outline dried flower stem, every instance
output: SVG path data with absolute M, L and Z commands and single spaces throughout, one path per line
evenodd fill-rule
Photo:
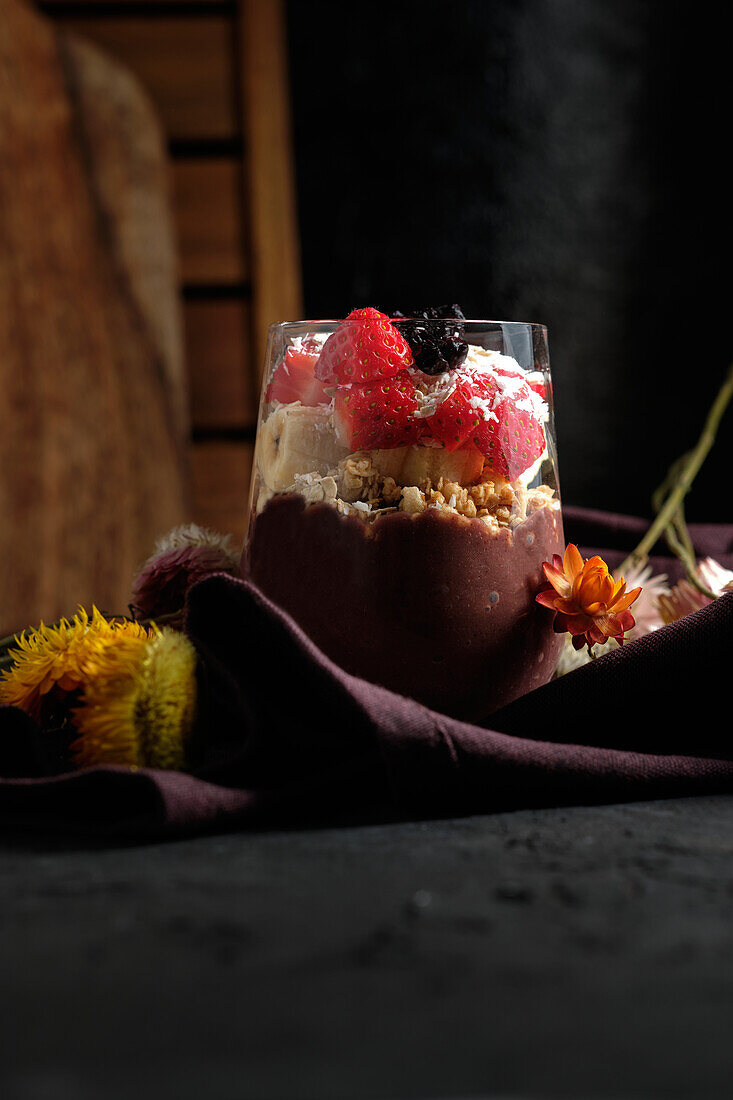
M 692 583 L 707 595 L 714 597 L 701 583 L 697 574 L 694 551 L 684 517 L 684 500 L 715 441 L 720 421 L 733 395 L 733 364 L 731 364 L 707 417 L 696 447 L 672 464 L 665 480 L 653 496 L 653 503 L 658 512 L 648 531 L 638 545 L 625 560 L 620 568 L 621 573 L 625 573 L 630 567 L 643 565 L 656 542 L 664 534 L 671 548 L 683 563 Z
M 695 552 L 685 518 L 684 501 L 681 501 L 664 533 L 667 544 L 672 552 L 677 556 L 684 566 L 688 578 L 693 586 L 709 598 L 714 599 L 716 595 L 700 582 Z M 652 503 L 655 513 L 659 513 L 664 504 L 666 495 L 672 491 L 691 456 L 692 452 L 687 452 L 672 464 L 664 481 L 653 494 Z

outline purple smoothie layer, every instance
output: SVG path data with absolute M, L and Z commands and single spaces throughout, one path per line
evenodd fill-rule
M 343 516 L 329 504 L 308 505 L 295 493 L 273 497 L 253 522 L 246 566 L 253 579 L 272 600 L 287 610 L 323 651 L 348 672 L 417 699 L 440 712 L 476 720 L 551 679 L 563 641 L 552 630 L 552 613 L 533 599 L 544 580 L 540 564 L 564 549 L 560 509 L 540 508 L 517 527 L 493 533 L 480 521 L 429 510 L 417 515 L 391 513 L 368 525 L 356 518 Z

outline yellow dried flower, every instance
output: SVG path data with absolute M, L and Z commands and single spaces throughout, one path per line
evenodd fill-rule
M 92 659 L 87 662 L 82 704 L 73 711 L 74 724 L 82 736 L 71 745 L 78 765 L 85 766 L 102 763 L 136 765 L 141 763 L 139 739 L 134 720 L 139 669 L 143 662 L 148 639 L 144 637 L 119 637 L 115 643 L 101 647 Z
M 90 662 L 81 705 L 74 710 L 74 721 L 80 735 L 72 746 L 77 764 L 82 767 L 104 764 L 113 764 L 175 769 L 184 766 L 185 744 L 193 724 L 196 699 L 196 653 L 186 636 L 171 630 L 164 630 L 146 639 L 120 638 L 115 644 L 106 647 Z
M 193 725 L 196 702 L 196 652 L 189 639 L 179 632 L 164 630 L 159 637 L 148 644 L 143 669 L 143 679 L 137 710 L 144 761 L 148 766 L 164 769 L 179 769 L 184 765 L 185 743 Z
M 50 627 L 42 623 L 37 629 L 24 632 L 16 638 L 17 647 L 9 651 L 15 664 L 0 675 L 0 703 L 20 707 L 35 717 L 39 717 L 44 699 L 53 691 L 57 697 L 76 691 L 85 681 L 87 663 L 112 640 L 123 638 L 148 638 L 150 632 L 138 623 L 123 619 L 107 619 L 93 606 L 91 618 L 82 607 L 71 621 L 64 619 Z

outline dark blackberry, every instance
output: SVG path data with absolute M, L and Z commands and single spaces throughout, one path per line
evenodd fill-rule
M 407 320 L 402 312 L 394 311 L 390 315 L 406 340 L 412 351 L 416 367 L 428 375 L 437 375 L 459 367 L 464 361 L 468 351 L 468 345 L 463 339 L 463 326 L 459 323 L 466 318 L 457 303 L 413 312 Z M 422 325 L 423 321 L 432 323 Z

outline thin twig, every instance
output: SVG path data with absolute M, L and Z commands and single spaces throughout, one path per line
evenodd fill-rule
M 681 504 L 674 516 L 672 522 L 666 533 L 667 542 L 672 550 L 677 553 L 685 568 L 687 577 L 691 584 L 704 595 L 710 599 L 716 599 L 716 593 L 710 590 L 701 580 L 694 548 L 686 522 L 683 505 Z M 680 548 L 675 551 L 675 544 Z
M 680 560 L 684 566 L 686 574 L 691 584 L 709 598 L 714 599 L 715 595 L 701 582 L 694 549 L 686 522 L 684 508 L 684 501 L 681 501 L 664 533 L 668 547 Z M 693 452 L 687 452 L 675 461 L 670 467 L 664 480 L 652 495 L 652 504 L 655 514 L 659 513 L 669 493 L 678 482 L 680 475 Z
M 732 363 L 706 419 L 702 432 L 694 449 L 671 467 L 666 479 L 655 495 L 661 506 L 655 519 L 638 545 L 621 565 L 620 572 L 625 573 L 633 566 L 642 565 L 647 559 L 649 552 L 663 534 L 667 531 L 715 441 L 717 430 L 721 419 L 733 395 L 733 365 Z M 670 490 L 662 505 L 661 500 L 668 485 Z M 672 477 L 673 471 L 680 471 L 677 478 Z

